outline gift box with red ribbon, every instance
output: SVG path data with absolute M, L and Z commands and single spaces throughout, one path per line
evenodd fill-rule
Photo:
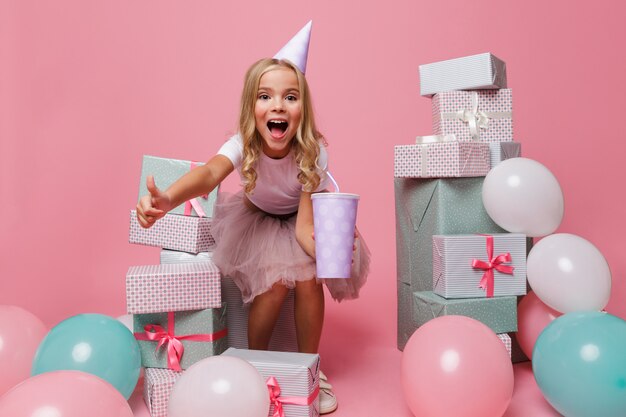
M 441 135 L 454 134 L 459 141 L 478 141 L 487 143 L 513 141 L 513 102 L 511 89 L 496 89 L 492 90 L 460 91 L 450 91 L 434 94 L 432 101 L 433 129 L 434 134 Z
M 213 247 L 215 243 L 213 236 L 211 234 L 211 218 L 183 216 L 172 214 L 167 214 L 162 218 L 157 221 L 149 228 L 143 228 L 139 223 L 137 219 L 135 210 L 130 210 L 130 216 L 129 239 L 130 243 L 163 248 L 191 253 L 197 253 L 207 251 Z
M 445 298 L 472 298 L 501 296 L 522 295 L 526 294 L 526 236 L 522 234 L 510 233 L 503 233 L 490 235 L 473 234 L 455 235 L 436 235 L 432 236 L 433 248 L 433 292 Z
M 133 315 L 134 323 L 134 334 L 139 343 L 143 367 L 160 368 L 166 368 L 178 371 L 185 369 L 204 358 L 220 354 L 227 349 L 226 307 L 194 311 L 181 311 L 177 312 L 137 314 Z
M 259 351 L 230 348 L 222 355 L 238 357 L 252 364 L 266 380 L 270 402 L 269 417 L 319 417 L 319 368 L 320 360 L 318 354 L 287 352 Z
M 164 191 L 177 180 L 192 169 L 204 165 L 203 163 L 144 155 L 142 165 L 138 199 L 145 195 L 149 194 L 146 183 L 148 175 L 152 175 L 158 188 Z M 212 217 L 214 206 L 217 197 L 218 187 L 209 194 L 190 200 L 176 207 L 169 212 L 175 214 L 200 217 Z
M 183 373 L 167 369 L 153 368 L 145 368 L 144 373 L 144 377 L 143 398 L 149 410 L 151 417 L 167 417 L 169 400 L 173 386 Z
M 222 306 L 221 293 L 220 273 L 217 267 L 211 262 L 204 263 L 174 264 L 136 266 L 129 267 L 126 277 L 126 290 L 127 312 L 131 314 L 152 313 L 198 310 L 210 308 L 218 308 Z

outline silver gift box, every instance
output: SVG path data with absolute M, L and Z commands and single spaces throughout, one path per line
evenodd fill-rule
M 489 52 L 475 55 L 420 65 L 419 69 L 420 81 L 420 95 L 425 96 L 431 96 L 437 93 L 448 91 L 461 90 L 494 89 L 507 88 L 506 63 Z

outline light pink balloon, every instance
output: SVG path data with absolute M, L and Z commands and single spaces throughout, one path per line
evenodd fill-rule
M 536 341 L 539 335 L 548 324 L 556 318 L 562 315 L 562 314 L 544 304 L 536 295 L 532 290 L 522 299 L 518 305 L 518 326 L 517 339 L 521 348 L 528 358 L 532 360 L 532 352 Z
M 403 353 L 401 368 L 401 376 L 405 400 L 415 416 L 424 417 L 440 417 L 444 416 L 465 417 L 500 417 L 505 411 L 512 397 L 514 379 L 512 363 L 504 345 L 492 330 L 485 325 L 471 318 L 451 315 L 439 317 L 428 322 L 418 329 L 410 338 Z
M 226 356 L 214 356 L 202 360 L 194 364 L 185 371 L 174 385 L 168 407 L 168 417 L 267 417 L 270 403 L 268 390 L 263 378 L 253 366 L 244 360 L 239 358 Z
M 0 305 L 0 396 L 19 383 L 27 379 L 30 375 L 33 358 L 38 347 L 48 330 L 41 320 L 28 311 L 16 306 Z
M 109 383 L 93 375 L 77 371 L 55 371 L 37 375 L 28 379 L 15 387 L 0 398 L 0 416 L 23 417 L 47 416 L 54 417 L 133 417 L 132 411 L 125 398 Z

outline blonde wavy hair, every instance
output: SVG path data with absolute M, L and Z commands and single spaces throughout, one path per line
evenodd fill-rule
M 295 159 L 298 169 L 298 180 L 303 186 L 304 191 L 312 192 L 319 186 L 321 179 L 317 172 L 320 168 L 318 165 L 320 141 L 326 147 L 326 142 L 322 135 L 316 130 L 309 87 L 304 75 L 294 64 L 287 60 L 270 58 L 264 58 L 253 64 L 248 70 L 245 77 L 240 106 L 239 130 L 243 143 L 243 158 L 241 170 L 244 181 L 244 191 L 250 194 L 254 190 L 257 178 L 255 167 L 262 151 L 263 140 L 256 128 L 255 117 L 255 107 L 261 77 L 268 72 L 280 68 L 286 68 L 292 70 L 296 75 L 300 92 L 300 98 L 302 105 L 302 111 L 301 120 L 295 136 L 291 142 L 291 146 L 294 151 Z

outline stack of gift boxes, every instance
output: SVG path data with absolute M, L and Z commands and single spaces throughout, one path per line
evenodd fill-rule
M 505 63 L 490 53 L 476 55 L 420 66 L 421 96 L 432 97 L 433 135 L 417 137 L 415 144 L 395 146 L 394 168 L 397 256 L 398 318 L 398 348 L 402 350 L 414 331 L 429 320 L 445 315 L 464 315 L 478 320 L 490 327 L 513 352 L 513 361 L 525 360 L 514 342 L 512 349 L 510 334 L 517 331 L 517 297 L 526 293 L 526 256 L 531 242 L 524 235 L 507 233 L 492 221 L 483 207 L 481 190 L 484 178 L 492 167 L 507 158 L 520 156 L 520 144 L 513 141 L 512 90 L 507 88 Z
M 129 267 L 126 278 L 127 312 L 133 315 L 135 337 L 138 341 L 145 369 L 144 396 L 152 417 L 166 417 L 170 393 L 177 380 L 189 366 L 206 357 L 223 354 L 242 357 L 254 365 L 265 378 L 273 377 L 282 395 L 271 396 L 272 409 L 279 407 L 289 411 L 286 416 L 316 416 L 319 409 L 319 355 L 297 353 L 297 342 L 293 315 L 294 295 L 291 291 L 284 303 L 269 346 L 271 352 L 247 351 L 247 329 L 248 307 L 243 304 L 240 291 L 230 278 L 222 276 L 212 260 L 212 249 L 215 243 L 211 233 L 211 219 L 217 195 L 217 189 L 207 195 L 191 200 L 173 209 L 150 228 L 145 229 L 137 222 L 135 209 L 130 212 L 129 243 L 161 247 L 160 264 Z M 165 189 L 187 172 L 202 164 L 144 155 L 141 174 L 139 196 L 148 194 L 146 183 L 147 175 L 154 175 L 158 188 Z M 304 398 L 303 405 L 283 404 L 284 396 Z

